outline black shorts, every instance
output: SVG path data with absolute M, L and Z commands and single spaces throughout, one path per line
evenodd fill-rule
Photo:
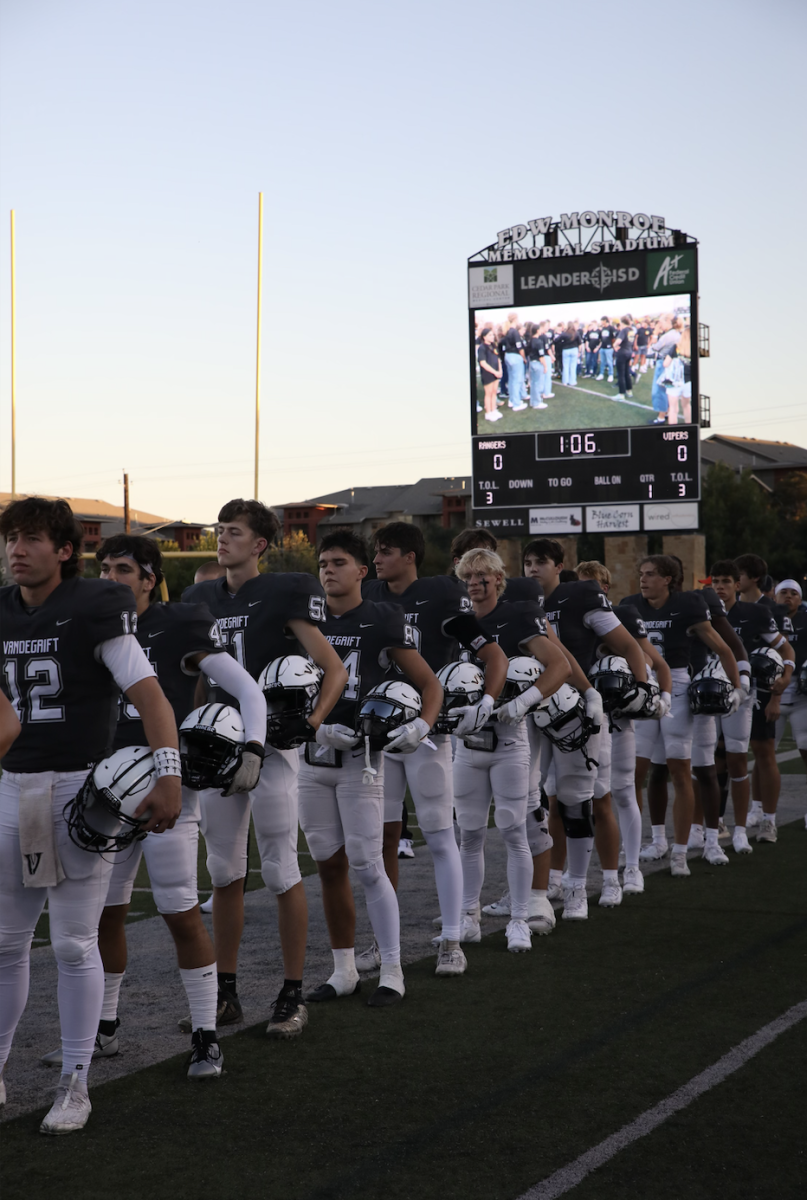
M 480 373 L 483 386 L 486 386 L 492 383 L 499 381 L 498 377 L 484 368 L 482 366 Z
M 753 708 L 750 740 L 755 741 L 767 741 L 775 739 L 776 722 L 767 720 L 765 716 L 765 709 L 771 697 L 771 692 L 757 692 L 757 705 Z

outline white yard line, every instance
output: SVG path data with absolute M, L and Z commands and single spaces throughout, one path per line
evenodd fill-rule
M 524 1193 L 518 1200 L 554 1200 L 578 1185 L 592 1172 L 609 1161 L 634 1142 L 650 1133 L 670 1117 L 688 1106 L 699 1097 L 738 1070 L 779 1036 L 807 1017 L 807 1001 L 802 1001 L 735 1047 L 710 1067 L 692 1079 L 664 1100 L 576 1159 Z
M 655 412 L 652 407 L 630 399 L 625 399 L 617 400 L 616 397 L 611 397 L 597 391 L 577 385 L 570 387 L 562 384 L 558 381 L 553 382 L 558 382 L 559 386 L 567 387 L 571 392 L 582 392 L 610 402 L 614 402 L 631 406 L 638 407 L 649 413 Z

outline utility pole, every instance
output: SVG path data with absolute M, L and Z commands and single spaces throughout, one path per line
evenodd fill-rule
M 10 356 L 11 376 L 11 490 L 12 498 L 16 497 L 16 269 L 15 246 L 15 211 L 11 209 L 10 216 L 11 281 L 11 352 Z
M 260 414 L 261 343 L 262 282 L 263 213 L 263 193 L 259 193 L 258 244 L 258 278 L 257 301 L 256 370 L 255 417 L 255 452 L 254 475 L 254 498 L 258 499 L 259 485 Z
M 125 471 L 123 475 L 124 499 L 124 530 L 126 534 L 131 534 L 131 520 L 129 500 L 129 479 L 128 475 Z

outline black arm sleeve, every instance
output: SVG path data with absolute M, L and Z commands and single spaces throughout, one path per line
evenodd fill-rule
M 471 613 L 462 613 L 454 616 L 444 623 L 443 629 L 446 634 L 455 639 L 466 649 L 477 652 L 483 645 L 492 643 L 494 639 L 486 634 L 476 617 Z

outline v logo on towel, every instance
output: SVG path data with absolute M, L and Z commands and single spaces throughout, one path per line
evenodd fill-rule
M 33 854 L 26 854 L 26 857 L 28 864 L 29 875 L 35 875 L 40 863 L 42 857 L 42 853 L 37 853 Z

